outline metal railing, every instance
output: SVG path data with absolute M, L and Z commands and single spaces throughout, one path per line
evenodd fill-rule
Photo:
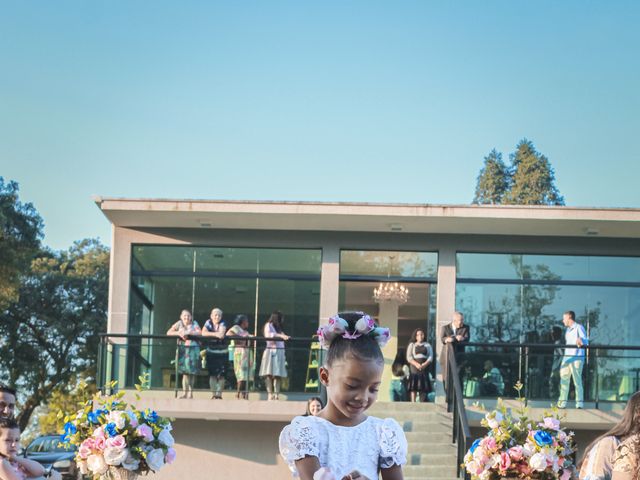
M 560 378 L 559 371 L 564 358 L 565 349 L 580 348 L 585 350 L 583 373 L 584 401 L 592 403 L 596 409 L 604 402 L 624 402 L 635 392 L 640 389 L 640 346 L 591 344 L 579 347 L 575 345 L 524 343 L 495 343 L 471 342 L 464 345 L 464 351 L 457 353 L 456 358 L 460 372 L 463 396 L 467 398 L 516 398 L 516 392 L 512 387 L 519 381 L 524 385 L 522 395 L 528 400 L 547 401 L 553 403 L 558 401 Z M 491 381 L 490 367 L 497 369 L 502 382 Z
M 235 356 L 236 352 L 245 353 L 248 361 L 244 362 L 244 378 L 244 393 L 256 390 L 264 390 L 258 375 L 262 358 L 268 342 L 279 342 L 275 345 L 285 345 L 284 350 L 287 364 L 288 376 L 283 382 L 283 391 L 293 392 L 322 393 L 319 378 L 319 368 L 322 363 L 322 352 L 316 339 L 307 337 L 291 337 L 286 341 L 282 339 L 252 336 L 227 336 L 223 339 L 197 335 L 189 335 L 185 338 L 193 341 L 193 345 L 187 346 L 180 337 L 163 335 L 116 334 L 101 334 L 98 350 L 98 366 L 97 379 L 99 388 L 103 389 L 113 381 L 117 381 L 117 388 L 132 388 L 143 374 L 149 374 L 149 388 L 159 390 L 173 390 L 176 397 L 180 389 L 181 357 L 191 354 L 198 361 L 197 371 L 193 374 L 196 378 L 195 390 L 208 390 L 208 369 L 199 363 L 207 356 L 207 346 L 214 345 L 224 351 L 226 390 L 230 390 L 239 378 L 236 374 L 236 361 L 243 356 Z
M 457 456 L 457 477 L 469 480 L 470 477 L 462 465 L 467 451 L 471 444 L 471 434 L 466 412 L 459 372 L 454 346 L 450 343 L 444 346 L 447 359 L 445 369 L 444 383 L 446 396 L 447 411 L 453 414 L 452 437 L 452 442 L 456 444 Z

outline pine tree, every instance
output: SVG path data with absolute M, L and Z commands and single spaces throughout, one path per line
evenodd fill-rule
M 535 150 L 533 143 L 524 138 L 517 146 L 516 151 L 510 155 L 511 163 L 511 180 L 509 190 L 503 198 L 503 204 L 530 205 L 564 205 L 564 200 L 555 185 L 555 175 L 548 158 Z
M 500 204 L 509 186 L 510 175 L 507 167 L 502 160 L 502 154 L 494 149 L 484 158 L 484 166 L 478 176 L 475 194 L 473 201 L 474 204 Z

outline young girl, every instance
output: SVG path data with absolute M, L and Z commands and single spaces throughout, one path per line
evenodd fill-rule
M 426 401 L 428 393 L 430 393 L 432 389 L 428 368 L 431 364 L 433 360 L 433 351 L 431 345 L 426 340 L 425 331 L 419 328 L 414 331 L 407 349 L 407 361 L 410 366 L 410 373 L 408 389 L 411 402 L 420 401 Z
M 19 447 L 20 431 L 18 424 L 15 420 L 8 418 L 0 418 L 0 480 L 23 480 L 27 478 L 43 476 L 45 472 L 44 468 L 37 462 L 18 456 Z
M 365 415 L 366 411 L 376 400 L 383 372 L 384 360 L 381 348 L 389 340 L 389 329 L 376 327 L 372 318 L 361 312 L 344 312 L 332 317 L 327 325 L 318 329 L 318 335 L 323 348 L 329 348 L 324 363 L 320 370 L 320 380 L 327 389 L 327 404 L 318 416 L 297 416 L 281 433 L 279 441 L 280 452 L 294 474 L 302 480 L 377 480 L 380 472 L 384 480 L 403 480 L 401 465 L 406 464 L 407 442 L 401 427 L 392 418 L 382 419 Z

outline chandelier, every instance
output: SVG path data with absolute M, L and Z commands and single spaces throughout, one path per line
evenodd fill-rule
M 396 282 L 382 282 L 378 287 L 373 289 L 373 297 L 377 303 L 386 302 L 396 302 L 399 304 L 403 304 L 407 302 L 409 298 L 409 290 L 403 285 Z
M 387 282 L 381 282 L 378 287 L 373 289 L 373 297 L 376 303 L 387 302 L 395 302 L 399 304 L 403 304 L 407 302 L 409 298 L 409 292 L 408 288 L 401 284 L 389 281 L 391 270 L 391 266 L 395 257 L 389 255 L 387 278 Z

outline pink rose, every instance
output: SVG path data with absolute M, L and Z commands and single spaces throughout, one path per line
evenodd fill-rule
M 501 452 L 500 455 L 499 469 L 503 471 L 506 471 L 511 465 L 511 460 L 509 454 L 506 452 Z
M 119 449 L 124 449 L 126 446 L 126 442 L 125 438 L 121 435 L 117 435 L 114 437 L 112 437 L 106 440 L 106 446 L 111 447 Z
M 102 452 L 106 447 L 106 439 L 103 437 L 96 437 L 94 441 L 94 446 L 93 448 L 99 452 Z
M 78 449 L 78 455 L 79 455 L 81 459 L 86 460 L 91 453 L 92 453 L 93 442 L 92 440 L 89 444 L 89 438 L 82 443 Z
M 165 456 L 165 462 L 166 464 L 170 464 L 174 462 L 176 457 L 176 451 L 172 448 L 168 448 L 168 450 Z
M 518 445 L 513 447 L 508 450 L 509 455 L 513 461 L 520 461 L 523 457 L 523 447 Z
M 482 441 L 482 446 L 486 449 L 491 451 L 496 450 L 497 446 L 496 440 L 492 437 L 485 437 Z
M 154 438 L 152 430 L 148 425 L 144 424 L 143 425 L 139 425 L 136 429 L 136 433 L 143 438 L 145 442 L 151 442 Z
M 104 431 L 102 427 L 97 427 L 92 434 L 93 437 L 96 438 L 101 438 L 105 439 L 106 437 Z

